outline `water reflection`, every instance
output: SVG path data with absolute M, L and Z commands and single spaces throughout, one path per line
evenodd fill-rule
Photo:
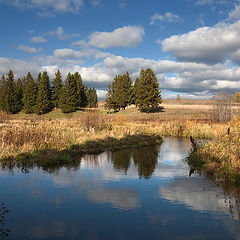
M 8 238 L 10 231 L 7 227 L 6 229 L 6 217 L 9 212 L 9 211 L 6 207 L 4 203 L 0 203 L 0 236 L 2 240 L 4 240 Z
M 160 146 L 151 146 L 147 147 L 142 147 L 141 149 L 127 150 L 123 150 L 112 153 L 112 156 L 107 156 L 111 158 L 115 170 L 122 170 L 126 175 L 131 164 L 131 159 L 135 165 L 136 166 L 139 178 L 145 177 L 143 178 L 148 179 L 149 179 L 155 171 L 158 160 L 159 150 L 160 152 Z
M 96 156 L 92 155 L 77 158 L 70 165 L 35 167 L 30 165 L 27 172 L 14 166 L 10 168 L 14 173 L 13 175 L 5 170 L 0 171 L 0 182 L 1 196 L 15 215 L 8 219 L 8 227 L 12 230 L 11 235 L 12 239 L 44 239 L 48 238 L 63 239 L 170 239 L 232 239 L 240 237 L 239 206 L 238 201 L 240 194 L 215 185 L 205 177 L 194 173 L 189 178 L 189 167 L 183 159 L 188 155 L 191 145 L 188 139 L 166 138 L 161 146 L 152 146 L 140 149 L 118 151 L 113 153 L 107 152 Z
M 188 207 L 195 210 L 204 212 L 208 211 L 216 214 L 220 213 L 229 214 L 235 219 L 239 218 L 238 208 L 236 204 L 236 199 L 234 199 L 234 196 L 228 196 L 223 192 L 222 188 L 216 186 L 205 178 L 195 177 L 197 178 L 186 178 L 176 179 L 172 182 L 165 186 L 159 187 L 159 197 L 166 199 L 175 203 L 183 203 Z
M 38 222 L 40 223 L 32 226 L 31 226 L 30 230 L 30 234 L 33 239 L 47 239 L 52 238 L 56 239 L 63 238 L 66 234 L 67 230 L 68 231 L 66 226 L 64 220 L 62 221 L 44 222 Z
M 96 189 L 90 190 L 88 193 L 89 200 L 90 200 L 94 202 L 102 204 L 103 203 L 111 203 L 113 207 L 120 208 L 118 209 L 131 210 L 140 207 L 140 200 L 139 200 L 137 192 L 131 189 L 116 189 L 98 188 Z
M 129 167 L 130 167 L 130 163 L 131 153 L 129 150 L 121 150 L 123 151 L 118 151 L 113 153 L 112 155 L 112 159 L 113 165 L 116 170 L 123 170 L 126 175 Z
M 6 159 L 1 161 L 0 164 L 0 169 L 3 171 L 7 171 L 12 174 L 14 174 L 15 170 L 21 171 L 22 173 L 27 174 L 35 169 L 43 170 L 49 173 L 57 173 L 63 168 L 65 168 L 69 170 L 73 170 L 77 171 L 81 162 L 82 156 L 83 155 L 77 156 L 79 155 L 67 155 L 57 156 L 57 161 L 54 157 L 54 153 L 51 153 L 51 156 L 53 156 L 53 160 L 49 162 L 50 157 L 48 155 L 48 160 L 46 161 L 43 159 L 28 159 L 19 161 L 17 160 L 13 161 L 12 159 Z
M 160 147 L 158 146 L 149 146 L 151 147 L 138 149 L 132 151 L 133 161 L 137 167 L 139 176 L 140 178 L 145 177 L 143 178 L 149 179 L 152 175 L 153 174 L 157 164 Z

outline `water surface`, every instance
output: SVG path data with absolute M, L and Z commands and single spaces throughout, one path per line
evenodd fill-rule
M 5 214 L 2 223 L 0 220 L 0 239 L 41 239 L 126 239 L 152 239 L 240 239 L 240 227 L 238 205 L 234 195 L 226 195 L 221 187 L 217 187 L 208 179 L 195 173 L 189 178 L 189 167 L 183 159 L 188 156 L 191 147 L 188 139 L 166 138 L 161 146 L 154 146 L 133 150 L 124 150 L 112 153 L 104 153 L 97 156 L 88 155 L 83 157 L 78 166 L 44 170 L 40 168 L 33 168 L 28 173 L 16 168 L 12 171 L 0 170 L 0 201 L 11 211 Z M 2 231 L 7 230 L 11 231 L 8 236 Z

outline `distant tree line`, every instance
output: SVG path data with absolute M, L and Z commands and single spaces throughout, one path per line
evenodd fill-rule
M 4 111 L 8 113 L 17 113 L 22 110 L 28 114 L 32 113 L 43 114 L 50 112 L 55 108 L 60 108 L 65 113 L 73 112 L 83 107 L 97 107 L 98 103 L 96 88 L 89 88 L 83 84 L 81 76 L 78 72 L 74 74 L 69 73 L 66 78 L 65 82 L 63 82 L 60 71 L 58 70 L 51 84 L 50 79 L 46 71 L 38 74 L 37 80 L 34 80 L 30 72 L 24 77 L 15 81 L 13 72 L 11 69 L 7 76 L 2 75 L 0 82 L 0 111 Z
M 105 102 L 105 108 L 109 110 L 120 111 L 121 109 L 125 109 L 128 105 L 134 104 L 138 107 L 140 111 L 150 111 L 159 107 L 159 105 L 162 102 L 161 93 L 159 89 L 159 85 L 156 77 L 153 71 L 148 67 L 145 71 L 143 68 L 140 72 L 139 77 L 136 79 L 134 84 L 128 72 L 122 75 L 117 75 L 112 83 L 109 83 L 108 87 L 108 91 L 106 95 Z

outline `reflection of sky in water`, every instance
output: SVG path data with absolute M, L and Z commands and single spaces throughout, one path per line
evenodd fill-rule
M 160 153 L 158 156 L 157 161 L 158 163 L 154 171 L 153 176 L 164 178 L 172 178 L 176 176 L 187 176 L 189 171 L 189 167 L 182 161 L 185 157 L 187 157 L 190 150 L 191 146 L 187 140 L 183 141 L 184 140 L 176 139 L 166 138 L 160 148 Z M 122 179 L 138 179 L 139 177 L 136 167 L 132 160 L 126 175 L 124 172 L 114 170 L 114 168 L 109 159 L 111 159 L 112 155 L 111 153 L 103 153 L 98 156 L 89 155 L 81 161 L 81 169 L 89 169 L 97 171 L 97 175 L 100 171 L 102 180 L 111 181 L 118 181 Z
M 55 172 L 50 174 L 39 169 L 32 169 L 29 174 L 24 174 L 17 170 L 11 175 L 6 171 L 0 171 L 0 187 L 1 191 L 0 200 L 4 202 L 11 211 L 8 217 L 8 226 L 11 230 L 10 239 L 43 239 L 47 238 L 64 239 L 167 239 L 235 239 L 240 237 L 240 224 L 236 219 L 238 218 L 237 207 L 233 197 L 229 203 L 230 198 L 225 196 L 222 189 L 215 186 L 206 179 L 195 174 L 191 177 L 188 177 L 189 168 L 183 160 L 187 156 L 190 149 L 189 141 L 173 138 L 166 138 L 163 144 L 159 147 L 146 148 L 141 151 L 121 151 L 117 153 L 104 153 L 97 156 L 88 155 L 83 158 L 78 169 L 72 170 L 62 168 Z M 233 208 L 233 216 L 235 220 L 231 219 L 229 212 L 230 204 Z M 148 165 L 138 157 L 150 160 Z M 152 161 L 148 157 L 157 158 Z M 143 174 L 141 178 L 138 174 Z
M 128 210 L 133 209 L 140 207 L 140 204 L 137 193 L 135 191 L 126 189 L 110 189 L 102 188 L 98 188 L 89 191 L 88 194 L 89 199 L 94 202 L 99 203 L 111 203 L 113 207 L 124 209 Z
M 215 186 L 205 179 L 198 177 L 194 178 L 182 178 L 176 179 L 168 185 L 160 187 L 159 190 L 159 197 L 166 199 L 175 203 L 182 203 L 191 208 L 195 210 L 202 211 L 209 211 L 215 214 L 220 213 L 229 214 L 229 202 L 224 195 L 222 189 Z M 235 201 L 232 201 L 232 204 L 234 204 L 234 209 L 237 210 Z M 237 217 L 237 212 L 235 211 L 233 216 Z

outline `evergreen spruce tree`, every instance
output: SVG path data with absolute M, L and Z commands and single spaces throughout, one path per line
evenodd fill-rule
M 39 72 L 36 83 L 38 84 L 36 85 L 39 85 L 41 81 L 42 77 L 42 73 L 40 72 Z
M 7 96 L 6 89 L 6 80 L 4 75 L 3 74 L 0 80 L 0 111 L 6 111 L 6 94 Z
M 30 72 L 29 72 L 25 78 L 25 85 L 26 85 L 23 92 L 23 102 L 24 108 L 25 113 L 34 113 L 36 103 L 37 95 L 37 85 L 32 76 Z
M 39 72 L 36 83 L 37 88 L 37 92 L 40 84 L 40 82 L 42 78 L 42 74 L 43 73 Z
M 83 84 L 83 89 L 81 91 L 81 95 L 82 107 L 87 107 L 88 105 L 88 95 L 87 97 L 88 93 L 88 87 L 84 85 Z
M 131 103 L 136 105 L 137 107 L 136 101 L 137 103 L 137 95 L 139 84 L 140 79 L 138 78 L 136 78 L 133 88 L 131 99 Z
M 89 88 L 87 92 L 88 102 L 88 107 L 91 108 L 97 108 L 98 106 L 98 100 L 97 93 L 95 88 Z
M 24 105 L 23 104 L 23 84 L 21 79 L 19 77 L 16 85 L 16 88 L 17 94 L 19 101 L 20 110 L 22 110 Z
M 113 104 L 114 102 L 113 106 L 115 111 L 120 111 L 122 102 L 121 101 L 122 89 L 123 91 L 121 83 L 122 81 L 122 75 L 117 75 L 114 79 L 113 84 L 112 82 L 113 94 Z
M 75 79 L 77 85 L 78 101 L 77 106 L 80 107 L 86 107 L 87 105 L 87 97 L 85 87 L 83 84 L 81 76 L 77 71 L 74 75 L 74 79 Z
M 53 95 L 52 99 L 53 103 L 53 106 L 58 108 L 60 105 L 60 97 L 62 90 L 63 86 L 62 77 L 60 71 L 59 69 L 55 75 L 56 76 L 53 80 Z
M 132 81 L 130 77 L 128 72 L 122 75 L 119 75 L 115 77 L 115 84 L 114 99 L 120 111 L 121 108 L 125 109 L 125 107 L 131 104 L 132 86 Z
M 67 99 L 67 91 L 66 80 L 64 85 L 63 83 L 63 86 L 61 90 L 59 101 L 59 106 L 62 112 L 65 113 L 69 113 L 70 111 L 68 110 Z
M 84 86 L 85 93 L 87 100 L 87 105 L 89 108 L 89 90 L 88 86 Z
M 24 76 L 21 81 L 22 81 L 22 91 L 24 92 L 25 89 L 27 84 L 27 80 L 26 76 Z
M 109 83 L 108 86 L 108 91 L 105 97 L 105 101 L 104 108 L 108 110 L 110 112 L 111 109 L 114 109 L 116 111 L 118 108 L 117 104 L 115 103 L 114 96 L 114 90 L 115 82 L 111 83 Z
M 5 111 L 9 113 L 15 113 L 19 112 L 21 108 L 20 105 L 20 101 L 18 97 L 17 91 L 16 84 L 14 80 L 14 76 L 12 70 L 10 70 L 7 76 L 6 80 L 5 97 L 6 98 L 5 103 Z
M 39 84 L 38 91 L 37 100 L 36 104 L 35 111 L 37 114 L 44 114 L 50 112 L 52 109 L 52 95 L 50 83 L 49 77 L 46 71 L 44 72 L 43 73 Z
M 61 96 L 61 98 L 60 103 L 61 101 L 60 107 L 62 111 L 62 112 L 67 113 L 73 112 L 77 110 L 79 102 L 79 98 L 78 89 L 77 83 L 73 74 L 69 73 L 66 79 L 64 87 Z
M 162 103 L 161 94 L 159 90 L 159 85 L 157 81 L 157 79 L 153 71 L 149 68 L 144 71 L 143 69 L 141 70 L 140 75 L 139 83 L 137 87 L 136 101 L 136 105 L 139 107 L 140 111 L 150 111 L 156 108 Z

